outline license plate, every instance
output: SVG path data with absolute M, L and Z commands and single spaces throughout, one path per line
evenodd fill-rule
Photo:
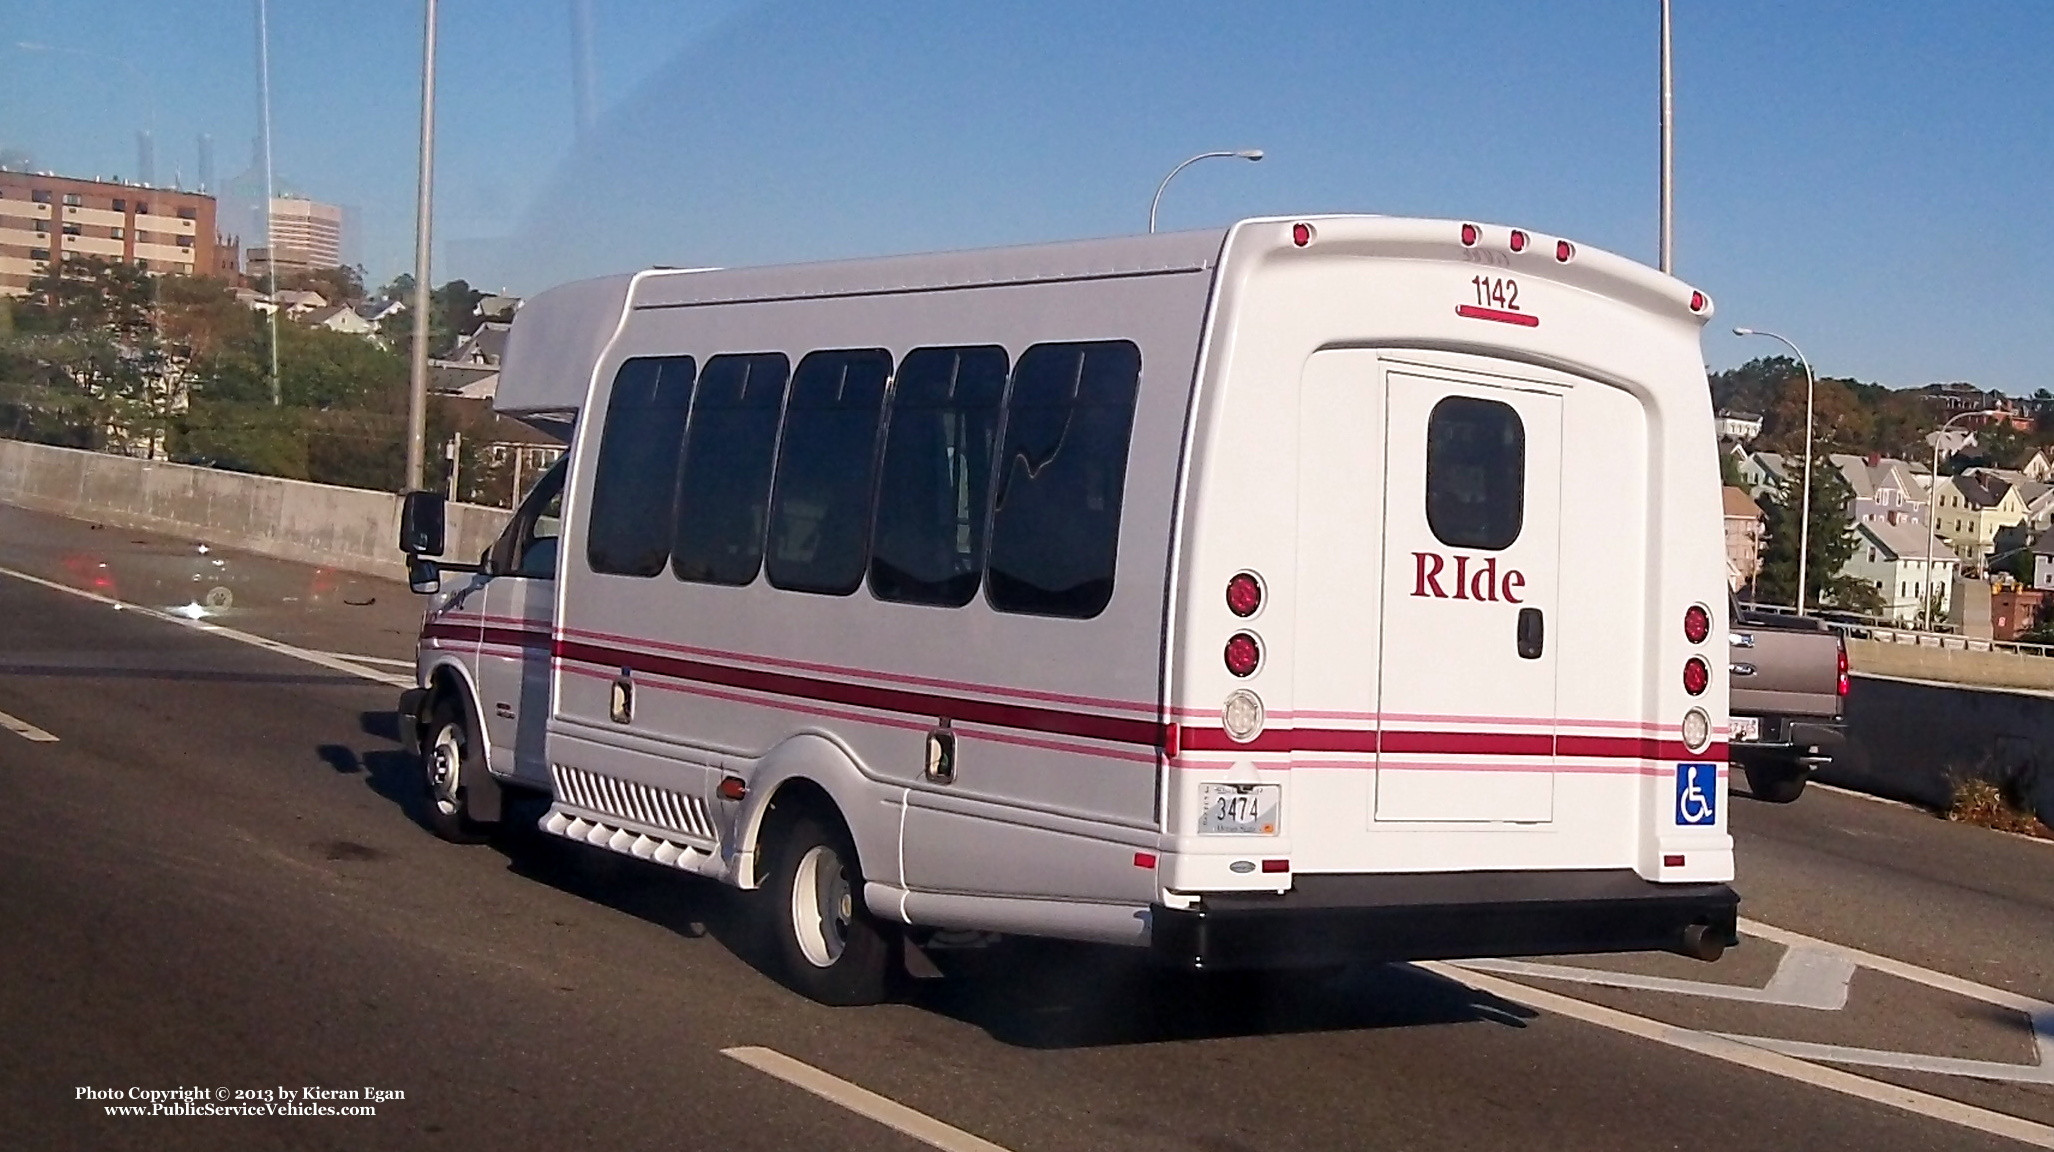
M 1737 741 L 1759 741 L 1761 736 L 1761 722 L 1759 717 L 1745 716 L 1731 716 L 1732 738 Z
M 1277 835 L 1277 818 L 1281 789 L 1280 785 L 1247 785 L 1207 784 L 1201 786 L 1202 810 L 1198 826 L 1199 834 Z

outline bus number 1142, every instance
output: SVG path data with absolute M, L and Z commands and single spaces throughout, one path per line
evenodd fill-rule
M 1472 278 L 1472 284 L 1476 294 L 1476 301 L 1479 306 L 1500 308 L 1509 311 L 1520 311 L 1517 302 L 1519 288 L 1515 280 L 1510 278 L 1492 278 L 1479 275 Z

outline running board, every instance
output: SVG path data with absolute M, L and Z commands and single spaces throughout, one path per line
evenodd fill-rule
M 560 805 L 552 804 L 551 810 L 537 823 L 541 831 L 694 874 L 720 878 L 726 874 L 726 865 L 718 856 L 702 848 L 626 829 L 567 812 Z

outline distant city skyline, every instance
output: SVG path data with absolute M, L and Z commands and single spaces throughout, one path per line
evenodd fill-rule
M 750 264 L 1141 232 L 1154 183 L 1180 159 L 1208 148 L 1265 148 L 1262 165 L 1200 164 L 1178 178 L 1161 205 L 1165 230 L 1270 213 L 1377 211 L 1514 223 L 1654 262 L 1656 0 L 1571 0 L 1542 7 L 1495 0 L 1454 13 L 1428 0 L 1243 6 L 1053 0 L 1020 10 L 913 0 L 871 11 L 815 0 L 443 0 L 435 277 L 528 294 L 567 279 L 654 264 Z M 1821 373 L 1901 386 L 1964 379 L 2021 396 L 2054 384 L 2054 285 L 2014 249 L 2032 244 L 2054 168 L 2054 5 L 2024 0 L 1957 8 L 1676 0 L 1677 272 L 1719 303 L 1703 349 L 1715 370 L 1766 351 L 1725 333 L 1735 323 L 1779 330 L 1802 345 Z M 236 172 L 257 129 L 253 3 L 176 12 L 137 0 L 0 0 L 9 75 L 0 82 L 0 150 L 70 176 L 135 175 L 146 131 L 158 182 L 197 185 L 201 135 L 220 141 L 219 168 Z M 421 4 L 332 9 L 273 4 L 271 23 L 278 189 L 356 208 L 357 253 L 378 284 L 410 263 Z M 590 21 L 588 87 L 575 83 L 580 10 Z

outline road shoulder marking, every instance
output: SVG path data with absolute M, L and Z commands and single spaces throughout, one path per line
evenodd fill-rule
M 411 688 L 416 685 L 412 675 L 403 677 L 370 669 L 350 661 L 361 657 L 347 658 L 300 647 L 251 633 L 161 610 L 116 599 L 5 567 L 0 567 L 0 574 L 5 576 L 204 633 L 222 637 L 366 680 L 400 688 Z
M 36 726 L 4 712 L 0 712 L 0 727 L 32 742 L 47 743 L 60 742 L 58 737 Z
M 954 1127 L 869 1090 L 769 1048 L 748 1046 L 721 1049 L 722 1054 L 945 1152 L 1008 1152 L 1001 1146 Z

